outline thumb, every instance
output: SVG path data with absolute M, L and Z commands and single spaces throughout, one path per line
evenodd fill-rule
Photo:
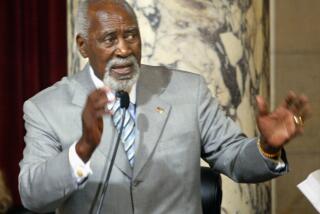
M 262 96 L 256 96 L 257 106 L 258 108 L 258 112 L 259 116 L 267 115 L 269 113 L 267 104 L 265 100 Z

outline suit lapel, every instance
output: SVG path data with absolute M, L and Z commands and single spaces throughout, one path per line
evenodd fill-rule
M 89 64 L 87 64 L 83 70 L 75 75 L 74 78 L 75 87 L 74 88 L 74 95 L 72 99 L 72 103 L 81 107 L 84 108 L 85 102 L 86 104 L 87 97 L 90 93 L 96 89 L 96 88 L 91 78 L 89 71 Z M 116 140 L 117 134 L 118 133 L 115 128 L 112 119 L 109 115 L 105 115 L 103 119 L 104 127 L 102 135 L 100 144 L 96 150 L 100 151 L 105 158 L 111 160 L 112 154 Z M 130 166 L 125 152 L 121 142 L 120 143 L 115 161 L 115 165 L 124 173 L 128 176 L 132 178 L 132 170 Z
M 137 103 L 136 126 L 138 135 L 135 142 L 136 144 L 136 151 L 134 169 L 133 175 L 133 179 L 135 179 L 141 171 L 147 162 L 152 156 L 161 135 L 171 109 L 171 105 L 164 101 L 160 96 L 163 89 L 157 86 L 157 82 L 150 81 L 150 79 L 146 78 L 143 74 L 147 72 L 142 70 L 142 74 L 137 86 Z
M 96 88 L 91 78 L 89 71 L 89 64 L 87 64 L 81 72 L 76 73 L 73 79 L 74 85 L 74 95 L 72 99 L 72 103 L 81 107 L 84 107 L 87 97 L 92 91 Z

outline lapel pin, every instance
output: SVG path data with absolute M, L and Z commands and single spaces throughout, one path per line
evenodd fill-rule
M 157 106 L 156 111 L 161 114 L 165 112 L 165 110 L 163 108 L 159 107 L 158 108 Z

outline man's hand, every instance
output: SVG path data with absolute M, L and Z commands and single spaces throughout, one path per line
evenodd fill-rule
M 99 145 L 101 138 L 103 130 L 103 119 L 102 119 L 105 114 L 111 114 L 111 112 L 105 108 L 108 102 L 112 102 L 114 100 L 108 100 L 107 93 L 111 90 L 107 88 L 101 88 L 94 91 L 88 96 L 84 109 L 82 113 L 82 136 L 76 146 L 76 151 L 80 158 L 85 162 L 89 160 L 96 147 Z
M 265 101 L 261 96 L 257 96 L 257 104 L 259 112 L 257 116 L 257 124 L 261 134 L 261 146 L 264 151 L 270 154 L 274 154 L 278 152 L 287 142 L 299 134 L 303 133 L 304 126 L 304 122 L 310 114 L 310 107 L 309 102 L 307 97 L 303 95 L 297 95 L 293 92 L 289 92 L 289 93 L 281 105 L 276 108 L 273 112 L 269 112 L 267 105 Z

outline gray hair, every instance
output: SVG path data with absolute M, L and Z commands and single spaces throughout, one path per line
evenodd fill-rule
M 79 35 L 86 39 L 88 38 L 89 25 L 90 25 L 89 21 L 88 12 L 88 8 L 90 3 L 95 2 L 99 2 L 99 0 L 94 0 L 96 1 L 90 0 L 80 0 L 79 2 L 77 18 L 76 23 L 76 35 Z M 111 0 L 109 1 L 120 5 L 128 11 L 128 13 L 130 13 L 137 22 L 137 18 L 135 13 L 132 7 L 124 0 Z
M 79 35 L 86 39 L 88 38 L 89 23 L 88 12 L 89 1 L 87 0 L 81 0 L 79 1 L 78 12 L 76 22 L 76 35 Z

